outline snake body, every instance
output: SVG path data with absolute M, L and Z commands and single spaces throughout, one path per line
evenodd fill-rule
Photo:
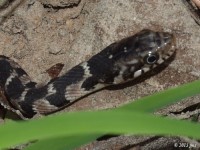
M 9 58 L 4 56 L 0 56 L 0 85 L 4 92 L 7 102 L 5 99 L 0 101 L 1 105 L 8 109 L 16 110 L 16 112 L 20 112 L 24 116 L 30 118 L 37 114 L 47 114 L 56 111 L 65 106 L 86 95 L 110 85 L 119 84 L 129 81 L 134 79 L 162 63 L 171 56 L 175 51 L 175 45 L 174 37 L 172 34 L 164 32 L 156 32 L 149 30 L 143 30 L 132 36 L 123 39 L 110 45 L 86 61 L 79 64 L 47 84 L 38 88 L 35 82 L 33 82 L 25 71 L 15 62 Z

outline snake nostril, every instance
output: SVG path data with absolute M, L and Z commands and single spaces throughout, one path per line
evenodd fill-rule
M 163 37 L 164 43 L 168 43 L 172 42 L 173 38 L 173 35 L 169 33 L 165 33 L 167 32 L 163 33 Z

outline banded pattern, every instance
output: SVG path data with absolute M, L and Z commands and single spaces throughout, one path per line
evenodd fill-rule
M 156 32 L 149 30 L 142 30 L 142 31 L 134 35 L 121 40 L 110 45 L 97 54 L 92 57 L 87 61 L 83 62 L 66 72 L 61 76 L 41 87 L 36 87 L 36 83 L 31 81 L 30 77 L 27 74 L 17 63 L 5 56 L 0 56 L 0 85 L 3 90 L 7 100 L 0 100 L 1 105 L 16 112 L 20 112 L 24 116 L 30 118 L 37 114 L 47 114 L 58 110 L 80 98 L 95 91 L 110 85 L 123 83 L 134 79 L 162 63 L 171 56 L 175 51 L 175 39 L 173 35 L 165 32 Z

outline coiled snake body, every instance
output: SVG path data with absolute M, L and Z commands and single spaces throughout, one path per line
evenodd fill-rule
M 92 57 L 87 61 L 81 63 L 62 75 L 56 78 L 56 79 L 41 87 L 36 86 L 35 82 L 32 82 L 27 74 L 17 63 L 5 56 L 0 56 L 0 83 L 7 101 L 3 100 L 0 101 L 1 105 L 8 109 L 14 110 L 16 112 L 20 113 L 29 118 L 33 117 L 36 113 L 43 114 L 47 114 L 55 111 L 90 93 L 110 85 L 123 83 L 132 80 L 162 63 L 174 53 L 175 49 L 174 43 L 175 44 L 173 35 L 165 32 L 156 32 L 149 30 L 142 30 L 141 32 L 117 42 L 110 45 L 97 54 Z

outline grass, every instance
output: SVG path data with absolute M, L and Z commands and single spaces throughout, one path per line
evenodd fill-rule
M 153 115 L 153 112 L 161 108 L 176 102 L 183 100 L 188 97 L 196 95 L 200 93 L 200 82 L 199 80 L 173 88 L 142 98 L 131 103 L 115 109 L 98 111 L 82 112 L 73 112 L 54 115 L 35 120 L 23 121 L 16 122 L 12 121 L 8 121 L 3 125 L 0 126 L 0 147 L 1 149 L 10 147 L 14 145 L 26 143 L 30 141 L 36 141 L 25 148 L 25 150 L 41 150 L 45 149 L 58 150 L 70 150 L 92 141 L 101 136 L 107 133 L 118 134 L 148 135 L 175 136 L 184 136 L 200 140 L 200 124 L 184 120 L 177 120 L 165 117 Z

